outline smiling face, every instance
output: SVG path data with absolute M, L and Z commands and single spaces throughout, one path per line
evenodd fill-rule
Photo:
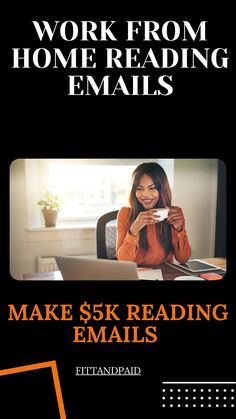
M 152 179 L 151 177 L 146 174 L 144 174 L 140 179 L 135 193 L 136 197 L 139 202 L 146 210 L 154 208 L 158 202 L 159 198 L 159 192 L 156 188 L 155 184 Z

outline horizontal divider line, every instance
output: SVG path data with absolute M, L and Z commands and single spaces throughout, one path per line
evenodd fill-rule
M 76 377 L 140 377 L 143 375 L 141 374 L 76 374 Z

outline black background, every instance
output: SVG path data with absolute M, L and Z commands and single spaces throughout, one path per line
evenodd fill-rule
M 91 417 L 107 418 L 117 414 L 123 417 L 131 417 L 139 414 L 143 408 L 148 416 L 163 413 L 161 406 L 161 381 L 231 381 L 235 380 L 234 361 L 235 345 L 232 338 L 235 325 L 235 300 L 234 289 L 235 273 L 233 239 L 235 231 L 233 214 L 234 162 L 230 140 L 234 138 L 233 115 L 234 93 L 231 9 L 228 2 L 207 9 L 205 2 L 169 4 L 165 6 L 146 2 L 138 7 L 135 3 L 117 4 L 68 4 L 64 7 L 34 2 L 34 6 L 23 4 L 19 6 L 12 4 L 4 14 L 4 38 L 7 44 L 2 80 L 2 89 L 4 93 L 4 107 L 1 174 L 2 192 L 1 216 L 4 259 L 0 284 L 1 312 L 0 318 L 1 336 L 0 369 L 53 360 L 57 361 L 67 419 Z M 223 281 L 200 283 L 86 283 L 17 282 L 9 275 L 9 225 L 6 221 L 9 217 L 9 166 L 13 159 L 34 157 L 89 158 L 103 157 L 214 158 L 225 160 L 227 171 L 227 253 L 228 271 Z M 174 82 L 174 93 L 170 96 L 82 96 L 68 97 L 67 92 L 67 70 L 12 70 L 12 47 L 40 47 L 30 20 L 41 20 L 119 20 L 169 20 L 197 22 L 208 20 L 208 46 L 214 48 L 228 48 L 230 59 L 228 69 L 173 70 Z M 227 304 L 229 313 L 227 322 L 206 321 L 196 322 L 158 322 L 158 342 L 154 344 L 83 344 L 73 343 L 72 322 L 11 322 L 7 320 L 7 304 L 73 304 L 75 309 L 85 301 L 91 303 L 120 304 L 123 308 L 127 303 L 144 304 Z M 2 401 L 10 390 L 13 403 L 7 417 L 14 418 L 14 409 L 28 417 L 33 417 L 28 402 L 33 400 L 35 406 L 34 417 L 58 418 L 52 388 L 47 388 L 47 394 L 52 394 L 51 410 L 48 411 L 49 397 L 43 397 L 48 381 L 42 373 L 37 383 L 32 380 L 32 386 L 24 387 L 29 378 L 21 377 L 14 384 L 5 377 L 1 384 Z M 81 378 L 74 375 L 76 365 L 137 365 L 142 367 L 142 377 Z M 26 390 L 29 400 L 22 406 L 21 401 Z M 229 418 L 232 413 L 228 408 L 225 416 Z M 92 139 L 96 145 L 91 146 Z

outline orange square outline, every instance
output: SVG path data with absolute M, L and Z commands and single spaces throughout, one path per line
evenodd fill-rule
M 66 419 L 66 415 L 64 405 L 62 394 L 59 377 L 56 362 L 55 360 L 51 361 L 33 364 L 18 367 L 5 369 L 4 370 L 0 370 L 0 376 L 2 376 L 12 374 L 40 369 L 50 367 L 52 371 L 53 380 L 56 396 L 58 407 L 59 409 L 60 419 Z

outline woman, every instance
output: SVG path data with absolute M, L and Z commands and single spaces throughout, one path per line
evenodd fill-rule
M 184 263 L 188 260 L 191 254 L 191 250 L 185 229 L 185 222 L 183 213 L 181 208 L 171 205 L 171 192 L 167 176 L 163 168 L 157 163 L 150 162 L 139 165 L 134 171 L 132 177 L 132 185 L 129 200 L 130 207 L 124 207 L 120 209 L 117 219 L 118 234 L 116 247 L 118 259 L 134 261 L 139 265 L 150 265 L 159 264 L 172 261 L 174 256 L 177 261 Z M 155 214 L 157 208 L 169 208 L 168 218 L 163 221 L 159 221 L 160 216 Z

